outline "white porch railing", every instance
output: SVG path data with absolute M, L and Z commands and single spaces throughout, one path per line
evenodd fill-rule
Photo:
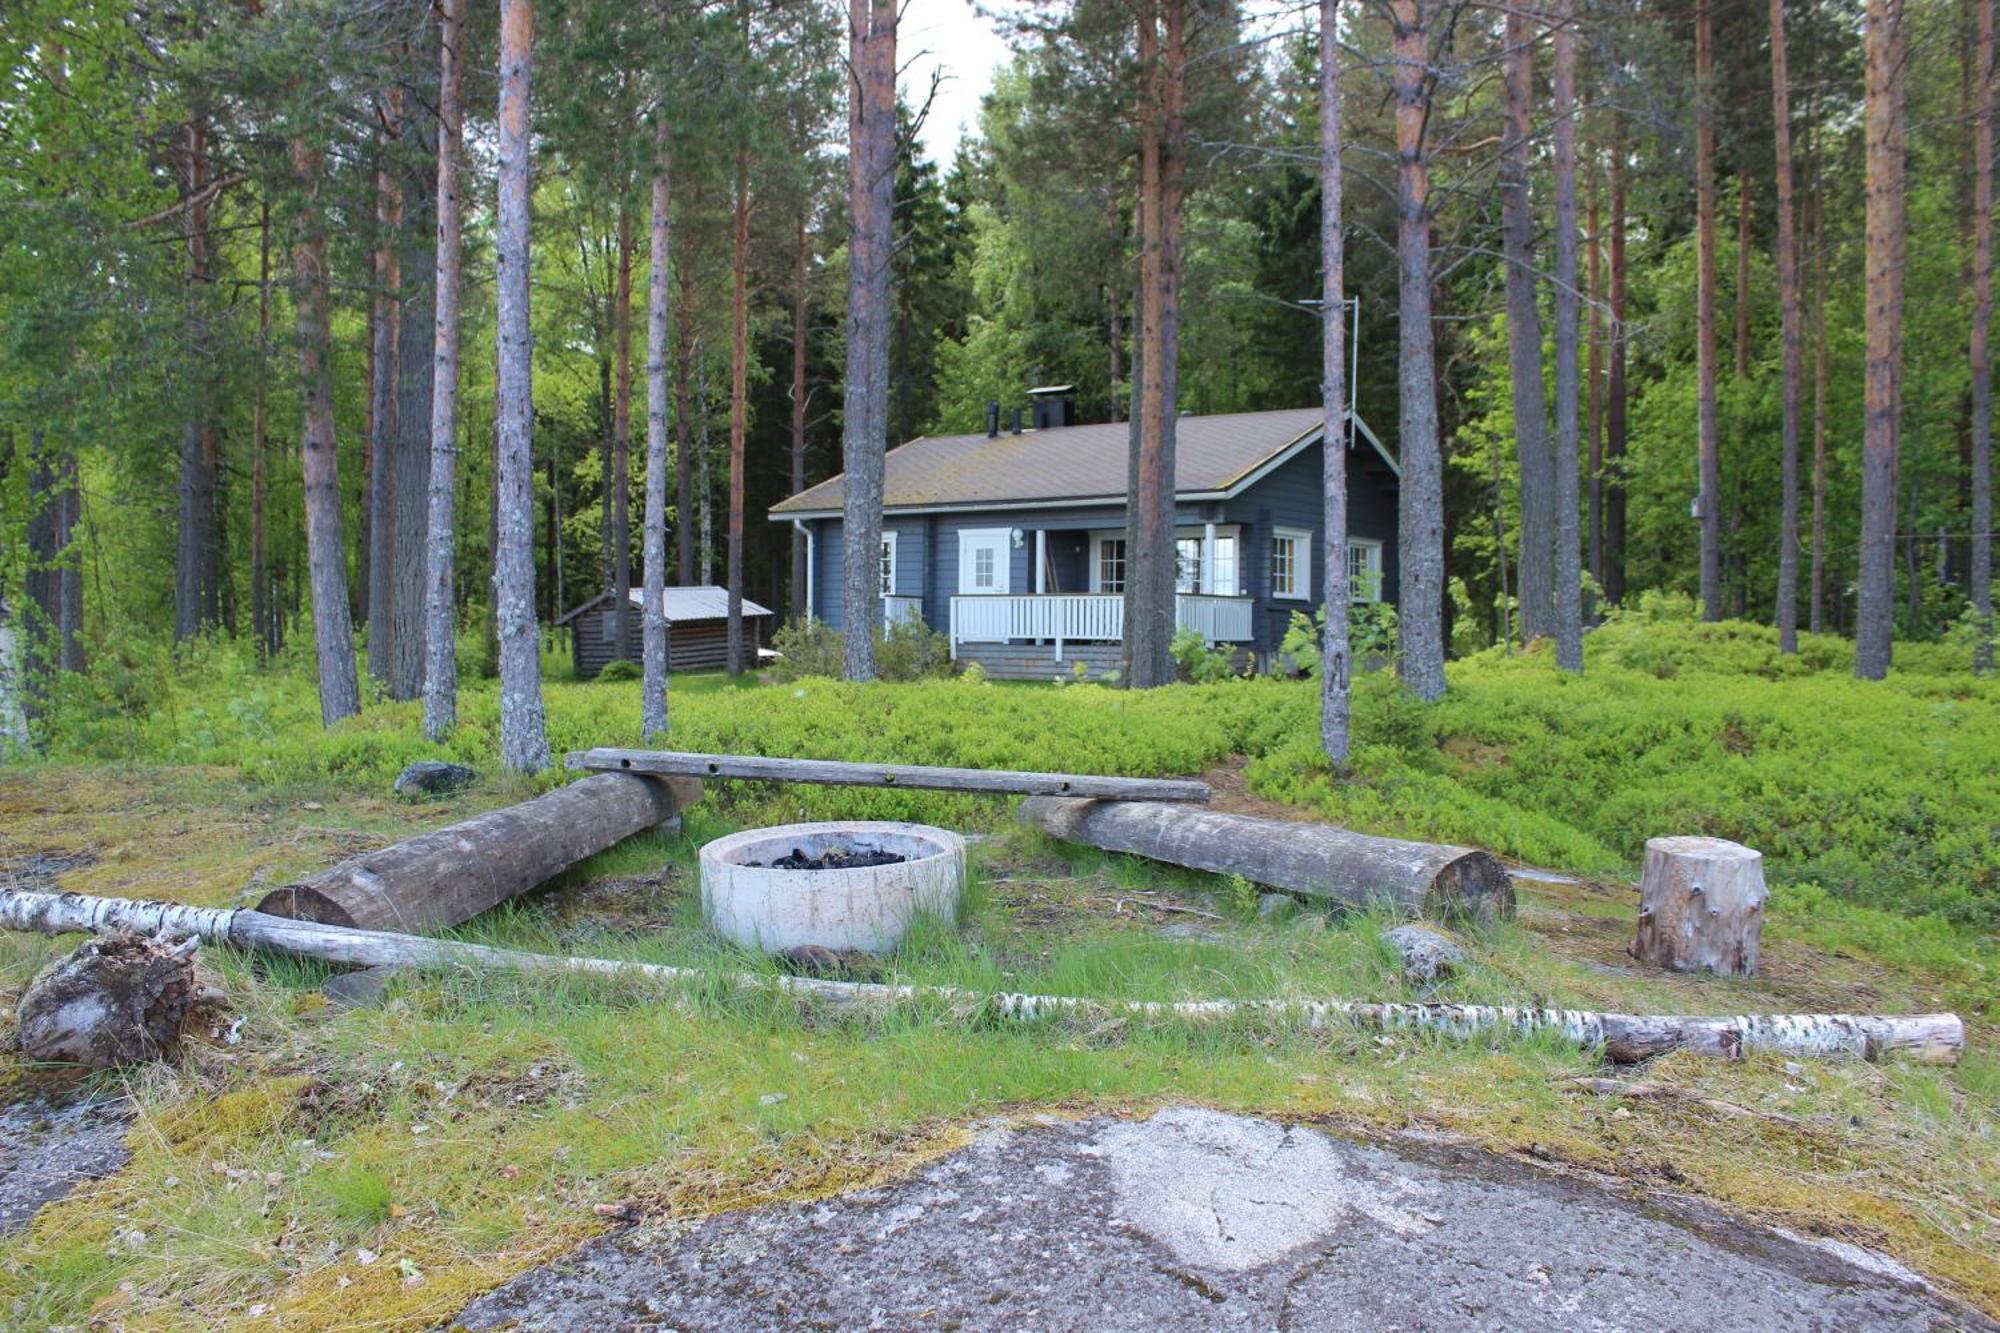
M 1123 597 L 1119 594 L 1059 594 L 1055 595 L 968 595 L 951 597 L 949 634 L 954 658 L 960 643 L 1048 640 L 1054 643 L 1056 661 L 1061 661 L 1066 641 L 1119 642 L 1123 636 Z M 1195 629 L 1211 642 L 1248 642 L 1252 637 L 1252 599 L 1182 593 L 1176 597 L 1176 629 Z
M 1247 642 L 1253 638 L 1252 621 L 1252 602 L 1250 598 L 1203 594 L 1179 594 L 1176 598 L 1176 630 L 1197 630 L 1209 643 L 1226 643 Z
M 921 597 L 905 596 L 882 596 L 884 628 L 906 621 L 922 622 L 922 601 Z

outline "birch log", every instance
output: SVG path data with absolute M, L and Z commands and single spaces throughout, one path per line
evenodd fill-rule
M 1630 954 L 1641 962 L 1682 971 L 1709 971 L 1723 975 L 1754 975 L 1758 964 L 1765 892 L 1761 853 L 1729 841 L 1697 835 L 1653 838 L 1647 842 L 1636 937 Z
M 953 987 L 854 982 L 777 974 L 733 973 L 719 979 L 740 992 L 774 991 L 839 1006 L 881 1007 L 912 1002 L 946 1004 L 967 1017 L 988 1015 L 1011 1019 L 1116 1015 L 1143 1021 L 1205 1021 L 1257 1016 L 1319 1028 L 1341 1025 L 1465 1038 L 1486 1033 L 1555 1034 L 1625 1063 L 1678 1049 L 1731 1059 L 1758 1050 L 1797 1056 L 1913 1059 L 1928 1064 L 1956 1064 L 1963 1047 L 1963 1022 L 1951 1013 L 1902 1016 L 1822 1015 L 1649 1016 L 1523 1006 L 1380 1003 L 1340 1000 L 1117 1001 L 1081 997 L 977 992 Z M 66 894 L 0 892 L 0 927 L 52 935 L 75 932 L 193 935 L 210 942 L 366 967 L 459 968 L 610 977 L 676 983 L 714 983 L 717 975 L 696 969 L 621 960 L 553 956 L 438 939 L 292 920 L 258 912 Z
M 640 831 L 664 823 L 701 797 L 700 781 L 602 773 L 538 797 L 356 857 L 267 895 L 258 905 L 259 913 L 364 929 L 425 929 L 454 926 L 509 898 L 539 886 L 580 861 Z
M 1151 802 L 1032 797 L 1019 807 L 1019 822 L 1061 839 L 1212 872 L 1239 875 L 1260 884 L 1359 907 L 1382 906 L 1435 919 L 1508 919 L 1514 914 L 1514 887 L 1504 865 L 1490 853 L 1467 848 L 1372 837 L 1322 824 L 1268 819 Z

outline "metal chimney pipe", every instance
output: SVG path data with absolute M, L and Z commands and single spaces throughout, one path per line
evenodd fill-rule
M 997 438 L 1000 432 L 1000 406 L 997 400 L 989 400 L 986 410 L 987 434 L 988 438 Z
M 1018 435 L 1022 433 L 1022 411 L 1018 407 L 1011 411 L 1010 425 L 1012 434 Z

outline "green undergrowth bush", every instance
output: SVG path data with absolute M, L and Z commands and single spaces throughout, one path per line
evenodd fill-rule
M 874 761 L 1154 775 L 1196 773 L 1243 754 L 1251 790 L 1359 830 L 1479 845 L 1530 863 L 1598 876 L 1635 876 L 1646 838 L 1669 832 L 1712 833 L 1764 850 L 1770 878 L 1853 901 L 1987 929 L 2000 928 L 2000 682 L 1971 677 L 1955 645 L 1900 645 L 1887 682 L 1855 682 L 1849 644 L 1804 634 L 1798 656 L 1779 655 L 1774 630 L 1738 622 L 1696 624 L 1687 601 L 1650 595 L 1587 636 L 1587 673 L 1558 674 L 1551 652 L 1487 650 L 1451 664 L 1449 695 L 1433 706 L 1414 702 L 1385 671 L 1355 677 L 1352 772 L 1337 781 L 1317 748 L 1317 685 L 1259 677 L 1136 692 L 1096 685 L 998 687 L 970 677 L 860 686 L 814 675 L 775 685 L 683 674 L 671 681 L 669 742 L 676 748 Z M 274 787 L 332 784 L 382 790 L 411 759 L 445 757 L 493 775 L 499 746 L 496 684 L 469 671 L 461 689 L 459 729 L 441 746 L 422 740 L 418 703 L 371 701 L 359 717 L 322 731 L 309 659 L 293 652 L 267 670 L 229 643 L 201 642 L 176 662 L 132 648 L 67 684 L 43 726 L 54 760 L 224 765 Z M 733 818 L 910 817 L 978 828 L 1004 820 L 1004 802 L 948 793 L 733 784 L 717 801 Z M 544 688 L 553 751 L 639 743 L 639 683 L 569 681 L 552 657 Z

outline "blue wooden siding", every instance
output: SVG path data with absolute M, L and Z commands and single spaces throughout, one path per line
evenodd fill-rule
M 1324 594 L 1324 564 L 1321 534 L 1321 462 L 1318 450 L 1309 450 L 1281 466 L 1230 501 L 1178 506 L 1176 526 L 1199 527 L 1206 522 L 1240 525 L 1239 552 L 1242 591 L 1256 599 L 1253 650 L 1276 651 L 1294 610 L 1310 611 Z M 950 598 L 958 593 L 960 533 L 968 529 L 1000 528 L 1022 532 L 1020 545 L 1008 544 L 1010 592 L 1033 592 L 1035 531 L 1048 531 L 1057 592 L 1072 593 L 1090 590 L 1088 532 L 1124 527 L 1123 507 L 1087 507 L 1060 507 L 888 517 L 883 530 L 897 534 L 896 595 L 922 597 L 925 622 L 942 631 L 949 624 Z M 1399 568 L 1396 540 L 1396 492 L 1392 475 L 1371 450 L 1361 449 L 1349 454 L 1349 523 L 1352 536 L 1381 541 L 1384 553 L 1384 599 L 1395 601 Z M 834 627 L 843 625 L 840 520 L 808 521 L 813 534 L 813 614 Z M 1311 533 L 1311 600 L 1273 600 L 1270 594 L 1270 548 L 1273 529 L 1281 526 Z

